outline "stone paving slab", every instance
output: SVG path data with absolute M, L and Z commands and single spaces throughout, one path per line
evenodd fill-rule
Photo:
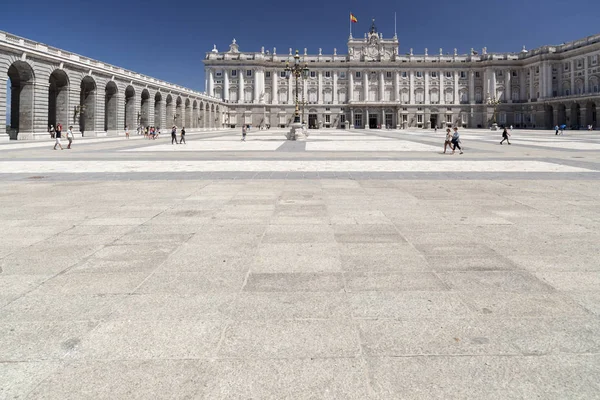
M 190 136 L 189 150 L 222 143 L 221 151 L 180 151 L 183 145 L 169 147 L 167 140 L 94 140 L 69 152 L 52 152 L 42 143 L 13 147 L 3 143 L 0 165 L 0 333 L 0 398 L 64 399 L 231 398 L 314 399 L 495 398 L 594 399 L 600 396 L 600 257 L 600 155 L 594 147 L 599 138 L 584 132 L 556 139 L 540 131 L 514 131 L 513 146 L 496 145 L 497 132 L 464 131 L 465 155 L 441 155 L 441 132 L 358 131 L 313 131 L 307 142 L 284 142 L 280 131 L 258 131 L 255 143 L 278 144 L 277 150 L 222 150 L 252 143 L 240 143 L 239 131 Z M 361 142 L 407 146 L 438 146 L 432 151 L 344 151 Z M 338 150 L 310 152 L 308 145 L 330 144 Z

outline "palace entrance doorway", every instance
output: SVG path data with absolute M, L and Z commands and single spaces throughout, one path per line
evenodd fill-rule
M 378 120 L 377 115 L 369 115 L 369 128 L 372 129 L 377 129 L 378 127 Z
M 317 114 L 311 114 L 313 113 L 309 114 L 308 123 L 308 128 L 311 129 L 317 129 L 318 127 L 318 125 Z

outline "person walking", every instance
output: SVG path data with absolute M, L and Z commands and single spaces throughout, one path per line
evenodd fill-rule
M 559 126 L 557 125 L 554 127 L 555 131 L 555 135 L 558 135 L 559 131 Z
M 60 138 L 61 140 L 61 130 L 57 129 L 60 127 L 60 124 L 59 124 L 55 133 L 55 144 L 53 149 L 56 150 L 56 146 L 58 145 L 62 151 L 63 150 L 64 150 L 61 143 Z
M 71 145 L 73 141 L 74 137 L 72 131 L 73 126 L 69 126 L 69 127 L 66 133 L 66 137 L 68 140 L 68 144 L 67 149 L 71 149 Z
M 180 134 L 180 144 L 186 144 L 185 139 L 185 127 L 182 127 Z
M 129 129 L 127 125 L 125 127 L 125 134 L 127 139 L 129 139 Z
M 242 130 L 242 139 L 240 140 L 245 141 L 247 132 L 247 128 L 246 125 L 243 125 Z
M 446 133 L 444 145 L 444 151 L 443 153 L 445 154 L 448 147 L 451 149 L 452 149 L 452 135 L 451 130 L 452 129 L 448 128 L 446 129 Z
M 172 127 L 171 136 L 172 140 L 172 144 L 180 144 L 177 141 L 177 135 L 176 137 L 177 130 L 176 126 L 174 126 Z
M 453 146 L 453 149 L 452 154 L 456 153 L 455 152 L 455 149 L 458 148 L 460 152 L 459 154 L 463 154 L 462 148 L 460 146 L 460 135 L 456 126 L 454 129 L 454 133 L 453 133 L 451 142 Z
M 511 144 L 508 138 L 510 135 L 507 130 L 505 127 L 502 133 L 503 140 L 499 143 L 502 145 L 505 140 L 506 140 L 509 145 Z
M 53 125 L 50 125 L 49 132 L 51 138 L 55 138 L 55 129 Z

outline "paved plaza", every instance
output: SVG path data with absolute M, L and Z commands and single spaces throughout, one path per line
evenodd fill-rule
M 76 139 L 71 150 L 52 150 L 53 141 L 0 143 L 0 399 L 599 399 L 600 392 L 600 132 L 570 131 L 559 137 L 552 131 L 513 131 L 510 145 L 500 145 L 500 132 L 462 130 L 463 154 L 442 154 L 444 131 L 333 130 L 311 131 L 307 142 L 284 141 L 284 130 L 251 130 L 245 143 L 238 130 L 189 134 L 185 145 L 171 145 L 169 135 L 152 142 L 141 137 Z

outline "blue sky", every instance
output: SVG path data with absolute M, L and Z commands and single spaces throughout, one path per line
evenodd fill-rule
M 262 45 L 267 49 L 277 48 L 278 54 L 286 53 L 289 47 L 302 49 L 307 46 L 309 53 L 316 53 L 319 47 L 330 54 L 335 46 L 340 54 L 345 54 L 349 27 L 349 11 L 353 12 L 360 22 L 353 25 L 354 36 L 361 36 L 368 30 L 372 17 L 385 37 L 392 37 L 394 29 L 394 11 L 398 16 L 398 32 L 401 53 L 406 53 L 412 47 L 416 53 L 423 53 L 425 46 L 435 55 L 441 46 L 446 53 L 457 47 L 460 54 L 487 46 L 488 51 L 519 51 L 523 45 L 532 48 L 547 44 L 558 44 L 599 33 L 600 0 L 581 0 L 574 2 L 551 0 L 456 1 L 430 0 L 426 2 L 381 0 L 377 1 L 304 1 L 301 7 L 295 7 L 289 2 L 269 0 L 174 1 L 156 0 L 137 1 L 95 0 L 91 1 L 59 0 L 31 0 L 26 2 L 8 1 L 2 7 L 0 29 L 9 32 L 197 90 L 205 90 L 202 60 L 215 43 L 220 51 L 226 49 L 232 38 L 236 38 L 242 51 L 259 51 Z

